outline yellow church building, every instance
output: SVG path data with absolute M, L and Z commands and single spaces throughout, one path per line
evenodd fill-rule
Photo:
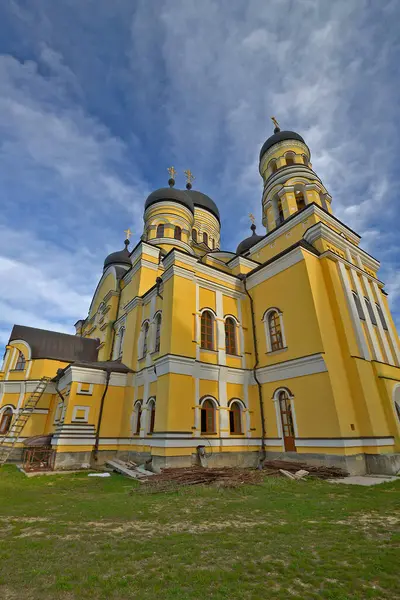
M 195 465 L 204 452 L 209 465 L 256 465 L 265 457 L 288 457 L 312 463 L 338 465 L 353 473 L 396 473 L 400 468 L 400 355 L 399 340 L 382 283 L 378 276 L 379 262 L 360 247 L 360 236 L 333 215 L 331 196 L 312 167 L 309 147 L 298 133 L 275 129 L 260 151 L 259 171 L 263 181 L 262 222 L 266 232 L 258 235 L 253 224 L 251 235 L 240 243 L 235 252 L 220 249 L 221 216 L 213 199 L 192 188 L 190 171 L 186 190 L 176 189 L 172 167 L 168 186 L 152 192 L 145 202 L 143 235 L 131 251 L 127 239 L 124 249 L 108 255 L 86 318 L 76 322 L 76 336 L 15 325 L 10 335 L 0 376 L 0 458 L 16 457 L 33 436 L 45 436 L 54 452 L 55 468 L 74 468 L 102 463 L 113 457 L 151 462 L 153 468 Z

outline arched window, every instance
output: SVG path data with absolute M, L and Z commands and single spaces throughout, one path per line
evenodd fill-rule
M 135 433 L 135 435 L 140 435 L 141 423 L 142 409 L 142 405 L 141 401 L 137 401 L 135 405 L 134 414 L 134 425 L 133 429 Z
M 237 354 L 236 341 L 236 323 L 234 319 L 228 316 L 225 321 L 225 339 L 226 353 L 234 355 Z
M 146 321 L 143 326 L 143 337 L 142 354 L 142 358 L 144 358 L 146 356 L 148 348 L 148 337 L 149 325 L 148 321 Z
M 161 313 L 158 313 L 155 320 L 156 324 L 155 339 L 154 352 L 159 352 L 160 348 L 160 342 L 161 326 L 162 318 Z
M 230 431 L 231 434 L 242 434 L 242 412 L 241 405 L 235 401 L 231 403 L 229 415 Z
M 284 348 L 282 332 L 281 327 L 280 316 L 278 311 L 274 310 L 269 313 L 268 318 L 268 324 L 269 338 L 271 351 L 279 350 Z
M 179 240 L 181 240 L 182 231 L 180 226 L 175 226 L 174 233 L 174 239 Z
M 286 390 L 279 391 L 278 399 L 281 419 L 281 424 L 284 441 L 285 451 L 296 451 L 295 440 L 294 420 L 293 419 L 291 398 Z
M 306 207 L 306 204 L 305 197 L 303 192 L 299 190 L 296 190 L 295 192 L 295 196 L 297 208 L 298 212 L 299 211 Z
M 383 313 L 382 307 L 377 303 L 375 303 L 376 308 L 381 322 L 382 326 L 384 330 L 388 331 L 388 327 Z
M 206 399 L 203 403 L 201 407 L 201 434 L 211 434 L 216 433 L 216 422 L 215 415 L 216 411 L 214 402 L 212 400 Z
M 26 363 L 25 357 L 21 351 L 18 351 L 18 356 L 17 361 L 15 366 L 15 370 L 22 371 L 25 369 Z
M 214 315 L 209 311 L 207 310 L 202 313 L 201 318 L 201 347 L 205 349 L 212 350 L 214 349 Z
M 277 161 L 274 159 L 272 159 L 269 164 L 269 169 L 270 167 L 271 173 L 272 173 L 276 172 L 278 167 L 277 166 Z
M 203 234 L 203 243 L 207 245 L 208 247 L 208 235 L 205 231 Z
M 197 243 L 198 239 L 197 236 L 197 231 L 196 229 L 192 229 L 192 240 Z
M 359 318 L 362 320 L 365 320 L 365 316 L 363 310 L 360 299 L 357 293 L 358 292 L 352 291 L 353 298 L 355 303 Z
M 123 344 L 125 332 L 125 327 L 121 327 L 119 331 L 118 338 L 118 357 L 120 357 L 122 356 L 123 348 Z
M 289 166 L 296 164 L 294 159 L 295 155 L 293 152 L 290 152 L 285 154 L 286 165 Z
M 164 236 L 164 228 L 165 228 L 164 224 L 159 224 L 157 227 L 156 234 L 156 238 L 163 238 Z
M 365 302 L 367 307 L 368 312 L 371 322 L 373 325 L 377 325 L 377 323 L 373 309 L 371 304 L 368 298 L 366 297 L 364 297 Z
M 155 399 L 151 399 L 149 402 L 148 406 L 149 414 L 149 429 L 148 433 L 151 434 L 154 432 L 155 416 L 155 411 L 156 407 L 155 403 Z
M 11 407 L 6 407 L 3 411 L 0 417 L 0 435 L 5 435 L 10 429 L 12 421 L 13 415 L 13 411 Z

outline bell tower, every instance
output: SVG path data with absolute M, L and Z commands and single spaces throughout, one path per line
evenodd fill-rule
M 271 118 L 275 126 L 273 135 L 268 138 L 262 147 L 260 152 L 259 171 L 264 183 L 262 200 L 263 210 L 263 224 L 269 232 L 278 227 L 287 219 L 295 213 L 300 211 L 313 202 L 331 214 L 331 197 L 322 182 L 312 168 L 310 151 L 302 136 L 293 131 L 281 130 L 278 121 L 273 117 Z

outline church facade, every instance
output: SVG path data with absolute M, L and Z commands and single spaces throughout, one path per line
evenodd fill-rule
M 310 151 L 301 135 L 277 128 L 261 149 L 259 168 L 263 182 L 262 211 L 265 234 L 257 234 L 253 224 L 251 235 L 240 243 L 236 252 L 220 250 L 221 217 L 214 200 L 191 187 L 189 172 L 186 190 L 176 189 L 172 169 L 168 187 L 153 191 L 144 204 L 144 234 L 132 251 L 126 247 L 107 257 L 86 318 L 76 322 L 76 336 L 14 325 L 0 372 L 0 441 L 12 435 L 13 424 L 42 377 L 51 378 L 19 437 L 15 447 L 21 449 L 31 436 L 48 436 L 56 453 L 56 468 L 77 468 L 84 464 L 101 464 L 111 457 L 151 460 L 154 468 L 189 465 L 198 462 L 198 452 L 205 454 L 209 465 L 255 465 L 265 457 L 288 457 L 318 464 L 335 464 L 355 473 L 396 473 L 400 467 L 400 347 L 383 284 L 378 278 L 379 262 L 360 247 L 360 236 L 334 216 L 328 191 L 312 167 Z

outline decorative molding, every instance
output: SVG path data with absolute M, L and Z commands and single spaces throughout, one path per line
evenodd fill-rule
M 287 361 L 257 369 L 257 377 L 262 384 L 285 380 L 305 376 L 311 375 L 328 371 L 325 361 L 321 353 Z M 252 381 L 253 385 L 256 381 Z
M 79 367 L 72 364 L 66 370 L 63 376 L 60 380 L 59 385 L 60 389 L 62 389 L 73 382 L 103 385 L 106 383 L 106 371 L 104 370 L 85 367 Z M 109 386 L 118 386 L 125 387 L 127 384 L 127 374 L 125 373 L 112 372 L 110 376 Z
M 314 438 L 295 439 L 295 443 L 296 447 L 328 447 L 335 448 L 333 447 L 341 448 L 364 447 L 389 446 L 394 445 L 394 437 L 384 438 L 367 438 L 322 438 L 312 439 Z
M 255 268 L 260 265 L 260 263 L 256 261 L 246 258 L 242 256 L 236 255 L 235 257 L 230 260 L 226 263 L 230 267 L 228 268 L 233 269 L 237 267 L 246 267 L 251 269 L 251 270 Z
M 176 246 L 192 254 L 194 253 L 192 247 L 187 243 L 172 237 L 165 237 L 161 238 L 153 238 L 149 240 L 149 244 L 155 245 L 158 244 L 164 244 L 174 246 Z

